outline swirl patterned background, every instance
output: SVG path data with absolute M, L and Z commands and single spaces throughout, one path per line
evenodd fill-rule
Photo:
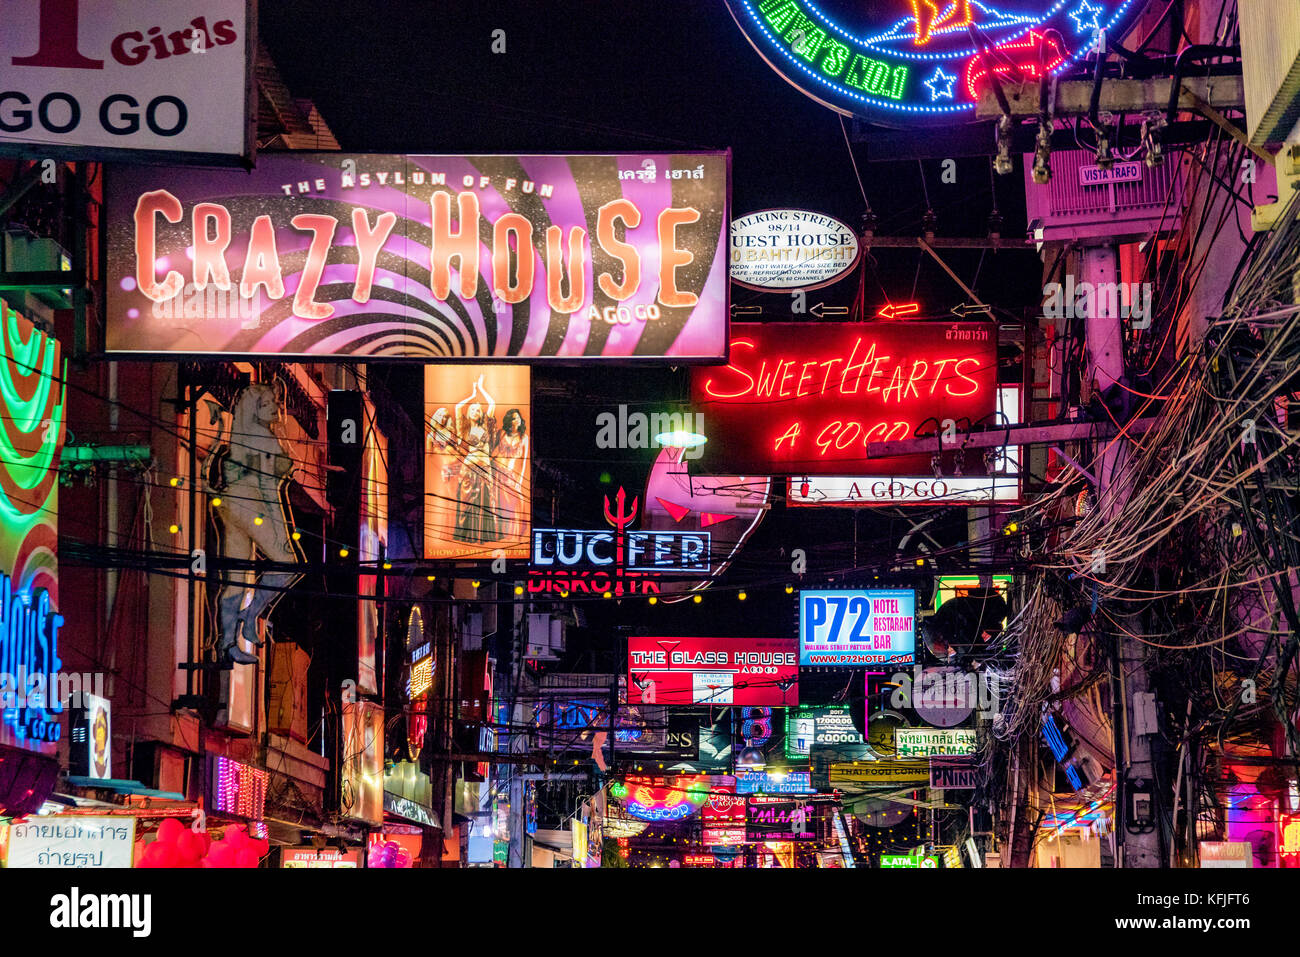
M 729 153 L 544 156 L 425 156 L 325 153 L 262 154 L 253 173 L 148 167 L 111 167 L 108 173 L 108 350 L 113 352 L 317 356 L 377 356 L 426 359 L 533 359 L 634 358 L 715 359 L 725 357 L 728 290 L 726 231 L 729 223 Z M 474 296 L 461 298 L 460 262 L 453 259 L 450 296 L 442 302 L 430 292 L 431 198 L 435 191 L 451 193 L 452 229 L 458 229 L 456 190 L 475 194 L 480 204 L 478 282 Z M 677 245 L 694 257 L 675 271 L 678 288 L 699 297 L 694 306 L 662 306 L 658 319 L 590 320 L 590 310 L 622 305 L 634 312 L 657 303 L 660 267 L 657 221 L 663 209 L 686 207 L 698 209 L 699 221 L 676 227 Z M 179 200 L 184 214 L 175 225 L 156 215 L 155 279 L 177 270 L 186 284 L 170 301 L 155 304 L 137 288 L 135 211 L 141 195 L 164 188 Z M 508 305 L 493 296 L 493 225 L 506 213 L 519 213 L 532 225 L 533 295 Z M 231 241 L 225 253 L 233 290 L 194 290 L 192 211 L 196 203 L 218 203 L 230 211 Z M 640 256 L 641 281 L 630 299 L 617 303 L 597 283 L 602 272 L 621 282 L 624 265 L 596 241 L 599 207 L 618 199 L 630 200 L 642 214 L 638 227 L 615 230 Z M 586 294 L 581 308 L 571 314 L 552 309 L 546 296 L 547 229 L 554 225 L 563 228 L 566 277 L 570 228 L 587 230 L 582 276 Z M 271 302 L 263 286 L 253 301 L 240 299 L 238 290 L 254 219 L 269 215 L 284 276 L 284 295 Z M 334 308 L 326 319 L 299 318 L 292 309 L 314 234 L 289 223 L 304 213 L 334 217 L 338 222 L 314 299 Z M 353 300 L 360 256 L 352 223 L 354 209 L 363 209 L 372 228 L 384 212 L 398 217 L 378 256 L 368 303 Z

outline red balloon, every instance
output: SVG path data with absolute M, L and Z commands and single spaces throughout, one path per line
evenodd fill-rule
M 250 840 L 247 846 L 253 848 L 259 859 L 268 855 L 270 849 L 269 840 L 264 838 Z
M 236 852 L 235 859 L 235 866 L 241 868 L 256 868 L 258 865 L 258 856 L 255 850 L 250 847 L 245 845 Z
M 200 856 L 206 856 L 213 843 L 213 840 L 209 832 L 205 830 L 198 835 L 202 842 L 202 852 Z
M 160 866 L 158 861 L 162 846 L 159 842 L 155 841 L 148 844 L 138 859 L 136 866 L 143 868 L 152 868 Z
M 235 853 L 228 841 L 217 841 L 212 844 L 205 861 L 210 867 L 227 868 L 235 866 Z
M 180 866 L 181 859 L 174 845 L 170 844 L 155 842 L 155 846 L 158 846 L 157 859 L 157 863 L 155 866 L 163 868 L 174 868 Z
M 174 844 L 181 834 L 184 833 L 184 829 L 178 820 L 174 818 L 167 818 L 160 825 L 157 832 L 157 841 L 166 844 Z
M 185 866 L 197 866 L 205 851 L 204 843 L 199 835 L 187 830 L 183 832 L 177 839 L 175 845 L 179 856 L 185 862 Z
M 230 824 L 224 830 L 224 840 L 234 848 L 239 848 L 247 841 L 248 837 L 247 833 L 242 825 Z

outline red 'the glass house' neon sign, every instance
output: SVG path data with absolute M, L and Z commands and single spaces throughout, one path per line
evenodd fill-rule
M 762 474 L 841 474 L 850 464 L 855 470 L 890 475 L 929 474 L 929 455 L 913 455 L 867 460 L 866 445 L 940 432 L 944 419 L 952 419 L 959 431 L 994 423 L 997 397 L 997 351 L 995 325 L 989 322 L 889 322 L 850 324 L 735 324 L 732 328 L 729 366 L 693 370 L 693 404 L 704 413 L 709 440 L 705 460 L 711 467 Z

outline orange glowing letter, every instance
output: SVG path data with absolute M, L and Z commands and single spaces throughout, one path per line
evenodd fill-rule
M 493 274 L 494 294 L 504 302 L 510 304 L 522 302 L 530 296 L 534 282 L 535 264 L 533 245 L 533 227 L 530 220 L 518 213 L 506 213 L 494 225 L 493 252 Z M 512 233 L 515 238 L 517 268 L 515 282 L 511 284 L 509 266 L 510 248 L 508 240 Z
M 658 235 L 660 255 L 659 286 L 658 300 L 666 307 L 692 307 L 699 301 L 696 294 L 679 290 L 677 286 L 676 268 L 688 265 L 696 258 L 690 251 L 679 249 L 676 244 L 676 227 L 697 222 L 702 216 L 695 208 L 670 208 L 662 211 L 658 218 Z
M 377 257 L 397 221 L 396 213 L 390 211 L 380 214 L 373 230 L 369 227 L 366 210 L 360 207 L 355 207 L 352 214 L 352 221 L 358 255 L 358 267 L 352 300 L 359 304 L 365 304 L 369 300 L 377 264 Z
M 633 295 L 639 286 L 641 275 L 640 257 L 633 245 L 616 239 L 614 224 L 615 219 L 622 219 L 628 228 L 636 228 L 641 220 L 641 211 L 628 199 L 619 199 L 601 206 L 598 212 L 597 239 L 602 248 L 623 263 L 624 278 L 622 284 L 616 284 L 609 273 L 601 273 L 598 279 L 598 285 L 605 294 L 616 301 L 625 301 Z
M 254 220 L 250 233 L 250 239 L 240 284 L 240 296 L 246 299 L 252 298 L 258 285 L 264 285 L 270 298 L 276 301 L 284 296 L 285 291 L 275 238 L 274 228 L 269 215 L 261 215 Z
M 210 276 L 217 287 L 223 291 L 231 289 L 231 278 L 224 254 L 231 240 L 231 217 L 228 209 L 220 204 L 202 203 L 195 206 L 192 215 L 194 282 L 195 289 L 201 291 L 206 288 Z M 208 220 L 215 224 L 215 237 L 208 239 Z
M 329 250 L 338 222 L 335 217 L 321 214 L 301 214 L 292 218 L 291 224 L 294 228 L 313 230 L 313 236 L 293 301 L 292 312 L 296 317 L 321 321 L 334 313 L 334 307 L 327 303 L 316 302 L 313 298 L 322 277 Z
M 569 234 L 569 259 L 568 268 L 570 293 L 567 298 L 561 296 L 561 286 L 564 270 L 561 242 L 563 231 L 560 226 L 550 226 L 546 233 L 547 297 L 551 310 L 569 315 L 581 307 L 586 298 L 585 279 L 586 267 L 584 249 L 587 233 L 580 227 L 571 227 Z
M 169 270 L 162 283 L 157 283 L 155 271 L 156 245 L 155 214 L 160 213 L 171 223 L 179 223 L 182 217 L 182 208 L 178 199 L 167 190 L 157 190 L 144 193 L 139 197 L 134 216 L 136 236 L 136 278 L 138 287 L 145 296 L 156 302 L 164 302 L 176 296 L 181 290 L 184 284 L 183 276 L 177 270 Z
M 459 259 L 460 293 L 461 299 L 473 299 L 477 293 L 479 258 L 478 224 L 479 220 L 479 203 L 476 195 L 470 192 L 457 193 L 457 203 L 459 228 L 454 234 L 451 229 L 450 196 L 449 192 L 439 191 L 433 194 L 431 202 L 432 223 L 430 288 L 435 298 L 445 302 L 450 293 L 450 260 L 454 257 Z

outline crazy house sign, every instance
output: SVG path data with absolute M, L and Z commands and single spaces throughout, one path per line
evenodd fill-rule
M 107 178 L 108 250 L 107 350 L 119 353 L 326 357 L 398 357 L 428 360 L 608 360 L 711 361 L 726 357 L 730 153 L 572 155 L 392 155 L 307 152 L 261 157 L 254 172 L 192 171 L 154 167 L 112 169 Z
M 1056 74 L 1087 54 L 1099 29 L 1117 40 L 1143 4 L 1136 0 L 863 0 L 725 0 L 738 26 L 763 59 L 791 84 L 815 100 L 842 113 L 892 120 L 955 117 L 972 112 L 991 65 L 1001 81 L 1039 78 L 1044 70 Z
M 532 530 L 528 592 L 557 592 L 564 598 L 571 592 L 605 594 L 614 597 L 637 594 L 658 595 L 660 590 L 659 576 L 677 574 L 707 574 L 711 566 L 711 534 L 706 531 L 633 530 L 629 527 L 637 519 L 638 497 L 627 498 L 626 489 L 620 488 L 613 503 L 604 495 L 604 516 L 612 529 L 580 529 L 536 528 Z
M 58 648 L 59 632 L 65 619 L 58 612 L 57 524 L 58 506 L 58 467 L 64 442 L 66 399 L 64 367 L 59 345 L 0 301 L 0 596 L 0 742 L 52 755 L 62 734 L 61 718 L 69 691 L 81 692 L 82 688 L 66 688 Z

